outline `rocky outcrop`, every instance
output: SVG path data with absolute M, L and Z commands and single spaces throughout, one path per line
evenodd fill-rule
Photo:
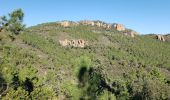
M 96 20 L 98 21 L 87 20 L 83 20 L 78 22 L 68 21 L 63 21 L 59 22 L 60 25 L 64 27 L 69 27 L 77 25 L 86 25 L 99 27 L 109 29 L 114 28 L 119 31 L 123 31 L 126 30 L 125 26 L 122 24 L 112 24 L 106 23 L 102 21 Z
M 166 42 L 167 40 L 169 43 L 170 39 L 170 33 L 167 33 L 167 34 L 163 36 Z
M 87 41 L 80 39 L 76 39 L 78 40 L 74 39 L 70 40 L 66 39 L 64 40 L 59 40 L 60 45 L 66 47 L 67 46 L 78 47 L 83 48 L 88 45 L 88 41 Z
M 61 26 L 65 27 L 69 27 L 79 25 L 83 25 L 92 26 L 93 28 L 93 26 L 101 28 L 110 29 L 117 29 L 115 30 L 119 31 L 125 35 L 132 37 L 136 37 L 134 36 L 137 35 L 137 32 L 134 31 L 126 28 L 125 27 L 123 24 L 117 24 L 119 23 L 112 24 L 106 23 L 102 21 L 96 20 L 98 21 L 87 20 L 83 20 L 78 22 L 69 21 L 65 21 L 59 22 Z
M 80 21 L 79 24 L 83 25 L 87 25 L 94 26 L 95 25 L 94 21 L 86 20 L 82 20 L 84 21 Z
M 86 20 L 82 20 L 84 21 L 80 21 L 79 24 L 83 25 L 87 25 L 100 27 L 109 29 L 112 28 L 112 25 L 101 21 L 94 21 Z
M 133 32 L 129 32 L 127 33 L 123 33 L 126 35 L 131 37 L 135 37 L 135 34 Z
M 156 35 L 156 39 L 157 39 L 164 42 L 165 40 L 163 36 L 161 35 Z
M 58 23 L 60 24 L 60 25 L 64 27 L 69 27 L 73 26 L 78 25 L 78 23 L 71 21 L 62 21 Z
M 61 26 L 65 27 L 69 27 L 70 25 L 71 24 L 67 21 L 62 21 L 64 22 L 60 22 Z
M 99 27 L 108 29 L 112 28 L 112 26 L 114 25 L 110 24 L 100 21 L 94 21 L 88 20 L 84 20 L 82 21 L 77 22 L 69 21 L 63 21 L 59 22 L 60 25 L 64 27 L 68 27 L 75 26 L 80 24 L 81 25 L 86 25 Z
M 127 29 L 123 31 L 123 34 L 131 37 L 136 37 L 134 36 L 138 35 L 138 33 L 130 29 Z
M 114 28 L 119 31 L 124 31 L 125 30 L 125 26 L 122 24 L 114 24 Z

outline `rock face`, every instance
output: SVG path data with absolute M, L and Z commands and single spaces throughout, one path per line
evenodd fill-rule
M 132 37 L 136 37 L 134 36 L 139 34 L 138 33 L 132 30 L 128 29 L 127 29 L 123 31 L 124 35 L 125 35 Z
M 94 26 L 96 24 L 92 21 L 88 20 L 82 20 L 84 21 L 80 21 L 79 24 L 85 25 L 89 25 Z
M 62 21 L 64 22 L 60 22 L 61 26 L 65 27 L 69 27 L 70 25 L 71 24 L 67 21 Z
M 58 23 L 60 24 L 60 25 L 64 27 L 69 27 L 73 26 L 78 25 L 78 23 L 70 21 L 62 21 Z
M 119 31 L 123 31 L 126 30 L 125 26 L 122 24 L 112 24 L 106 23 L 102 21 L 96 20 L 98 21 L 85 20 L 83 20 L 78 22 L 68 21 L 63 21 L 59 22 L 60 25 L 64 27 L 69 27 L 77 25 L 81 24 L 79 25 L 87 25 L 99 27 L 109 29 L 114 28 Z
M 165 40 L 163 36 L 161 35 L 156 35 L 156 38 L 159 40 L 164 42 Z
M 60 25 L 67 28 L 68 27 L 70 27 L 78 25 L 85 25 L 92 26 L 93 28 L 93 26 L 101 28 L 110 29 L 116 29 L 117 31 L 121 31 L 123 34 L 131 37 L 135 37 L 136 34 L 137 36 L 137 32 L 134 31 L 126 28 L 125 27 L 123 24 L 117 24 L 119 23 L 113 24 L 105 23 L 105 22 L 97 20 L 98 21 L 87 20 L 83 20 L 78 22 L 69 21 L 65 21 L 59 22 Z
M 112 28 L 112 25 L 101 21 L 94 21 L 86 20 L 82 20 L 84 21 L 80 21 L 79 24 L 83 25 L 87 25 L 100 27 L 109 29 Z
M 59 40 L 60 45 L 64 46 L 64 47 L 68 46 L 77 47 L 83 48 L 88 45 L 88 41 L 87 41 L 80 39 L 75 40 L 77 39 L 68 40 L 66 39 L 64 40 Z
M 77 22 L 67 21 L 63 21 L 59 22 L 60 25 L 64 27 L 69 27 L 77 25 L 81 24 L 79 25 L 86 25 L 99 27 L 109 29 L 113 27 L 112 24 L 110 24 L 100 21 L 94 21 L 88 20 L 84 20 L 82 21 Z
M 166 41 L 170 41 L 170 33 L 167 33 L 167 34 L 163 36 L 165 40 Z
M 135 34 L 133 32 L 129 32 L 127 33 L 123 33 L 126 35 L 131 37 L 135 37 Z
M 115 23 L 114 28 L 119 31 L 124 31 L 125 30 L 125 26 L 122 24 L 116 24 Z

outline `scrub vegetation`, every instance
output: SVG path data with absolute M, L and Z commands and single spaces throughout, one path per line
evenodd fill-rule
M 170 100 L 170 42 L 164 42 L 142 35 L 138 35 L 133 38 L 122 34 L 121 32 L 114 29 L 107 30 L 103 28 L 93 27 L 86 25 L 79 25 L 67 28 L 60 25 L 55 22 L 51 23 L 46 23 L 26 28 L 22 23 L 24 14 L 20 8 L 11 13 L 7 16 L 1 17 L 0 24 L 1 29 L 0 36 L 0 98 L 3 100 L 56 100 L 119 100 Z M 59 44 L 60 38 L 75 39 L 83 39 L 88 41 L 88 46 L 83 48 L 69 47 L 64 47 Z

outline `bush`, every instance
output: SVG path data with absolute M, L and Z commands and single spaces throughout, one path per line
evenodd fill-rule
M 29 98 L 28 92 L 23 89 L 23 88 L 20 87 L 15 90 L 13 89 L 10 89 L 6 95 L 1 99 L 3 100 L 28 100 Z
M 35 88 L 33 92 L 31 92 L 30 96 L 31 100 L 38 100 L 36 99 L 41 100 L 56 100 L 55 92 L 50 88 L 48 87 L 41 87 L 43 88 L 39 87 L 37 88 Z

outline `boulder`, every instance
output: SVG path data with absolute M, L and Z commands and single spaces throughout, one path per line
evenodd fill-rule
M 156 38 L 159 40 L 164 42 L 165 40 L 163 36 L 161 35 L 156 35 Z
M 163 36 L 165 40 L 166 41 L 170 41 L 170 33 L 167 33 L 167 34 Z
M 135 37 L 135 34 L 131 32 L 127 33 L 123 33 L 126 35 L 131 37 Z
M 78 46 L 83 48 L 84 47 L 89 44 L 88 43 L 88 42 L 81 39 L 80 39 L 76 42 L 78 42 Z
M 119 31 L 124 31 L 125 30 L 125 26 L 122 24 L 116 24 L 115 23 L 114 28 Z
M 65 46 L 66 46 L 70 45 L 70 41 L 66 39 L 64 40 L 59 40 L 60 45 Z
M 132 37 L 136 37 L 134 36 L 139 34 L 138 33 L 130 29 L 126 29 L 123 33 L 128 36 Z
M 123 34 L 131 37 L 134 37 L 139 34 L 135 31 L 130 29 L 127 29 L 123 31 Z

